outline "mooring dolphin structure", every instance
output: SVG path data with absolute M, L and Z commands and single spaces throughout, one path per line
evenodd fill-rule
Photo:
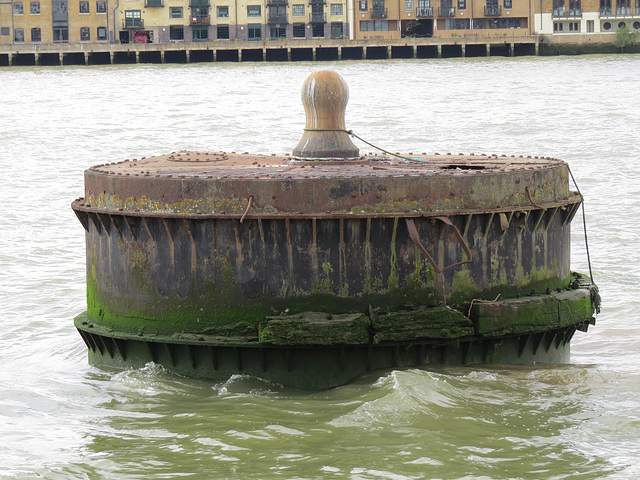
M 221 381 L 235 374 L 247 374 L 295 388 L 314 389 L 338 386 L 365 372 L 383 368 L 440 364 L 568 362 L 569 343 L 576 330 L 586 331 L 599 308 L 599 294 L 590 277 L 570 271 L 570 225 L 583 197 L 570 189 L 568 164 L 553 158 L 486 155 L 360 154 L 343 122 L 349 92 L 346 83 L 336 72 L 318 71 L 306 79 L 302 94 L 307 118 L 304 135 L 290 156 L 240 154 L 220 152 L 183 152 L 95 166 L 85 171 L 85 194 L 71 205 L 86 231 L 87 310 L 74 321 L 87 346 L 92 365 L 136 368 L 152 361 L 180 374 Z

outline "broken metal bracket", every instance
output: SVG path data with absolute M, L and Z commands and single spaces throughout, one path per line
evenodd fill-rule
M 452 227 L 459 243 L 467 256 L 467 260 L 454 263 L 443 268 L 439 267 L 433 258 L 422 244 L 419 237 L 419 234 L 416 228 L 414 220 L 411 218 L 405 218 L 405 219 L 410 237 L 414 243 L 433 267 L 437 273 L 441 273 L 450 268 L 464 264 L 469 263 L 473 261 L 472 253 L 467 243 L 464 239 L 458 228 L 446 217 L 432 217 L 433 219 L 442 221 L 444 223 Z

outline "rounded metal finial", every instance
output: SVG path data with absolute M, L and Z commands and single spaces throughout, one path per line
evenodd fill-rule
M 351 140 L 345 126 L 345 112 L 348 99 L 348 85 L 335 71 L 323 70 L 312 73 L 305 81 L 302 88 L 302 100 L 306 115 L 305 131 L 299 143 L 294 149 L 292 153 L 294 157 L 309 159 L 313 158 L 322 159 L 351 159 L 359 157 L 359 150 Z

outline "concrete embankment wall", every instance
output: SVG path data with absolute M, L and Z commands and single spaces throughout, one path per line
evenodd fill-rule
M 544 56 L 563 55 L 604 54 L 610 54 L 621 53 L 620 48 L 614 45 L 615 35 L 609 34 L 577 34 L 575 35 L 550 35 L 540 36 L 539 54 Z M 640 53 L 640 43 L 635 44 L 624 48 L 624 53 Z
M 174 63 L 219 62 L 320 61 L 474 57 L 505 56 L 592 54 L 619 53 L 620 49 L 614 46 L 612 35 L 592 34 L 590 35 L 498 37 L 469 37 L 387 40 L 355 40 L 244 42 L 214 42 L 167 44 L 63 44 L 41 45 L 12 45 L 0 46 L 0 66 L 31 66 L 126 64 L 145 63 L 149 64 Z M 624 49 L 630 53 L 640 53 L 640 43 Z

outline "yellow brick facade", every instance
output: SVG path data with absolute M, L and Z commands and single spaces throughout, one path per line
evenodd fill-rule
M 614 33 L 622 25 L 640 31 L 640 0 L 325 0 L 197 0 L 70 0 L 18 1 L 0 0 L 0 44 L 111 43 L 151 43 L 253 41 L 352 38 L 362 40 L 373 39 L 483 37 L 504 37 L 541 34 L 600 33 Z
M 397 39 L 401 38 L 400 24 L 400 16 L 401 6 L 400 1 L 374 0 L 355 0 L 354 7 L 355 24 L 354 29 L 356 39 Z
M 107 21 L 106 2 L 103 2 L 99 8 L 97 0 L 68 0 L 68 39 L 69 43 L 93 43 L 104 42 L 108 40 L 107 29 Z M 98 38 L 98 28 L 105 29 L 100 32 L 101 39 Z M 99 13 L 97 9 L 105 11 Z
M 296 1 L 274 0 L 270 1 L 258 0 L 123 0 L 116 11 L 115 22 L 117 27 L 116 38 L 120 43 L 145 41 L 157 43 L 223 41 L 261 41 L 274 39 L 319 38 L 341 38 L 348 34 L 346 8 L 346 0 L 323 3 L 312 0 Z M 154 7 L 148 4 L 154 2 Z
M 108 41 L 108 22 L 107 1 L 53 0 L 33 1 L 27 1 L 0 2 L 0 44 L 40 44 L 63 43 L 99 43 Z

